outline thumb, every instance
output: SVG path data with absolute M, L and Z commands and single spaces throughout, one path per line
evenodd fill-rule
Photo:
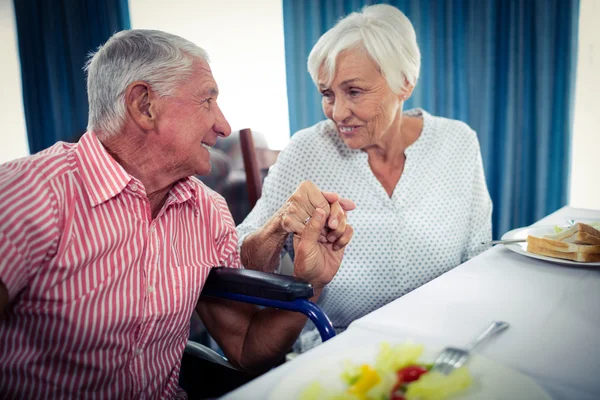
M 314 211 L 302 234 L 300 242 L 303 243 L 317 243 L 319 239 L 322 230 L 324 229 L 326 220 L 326 214 L 324 210 L 320 208 L 314 209 Z

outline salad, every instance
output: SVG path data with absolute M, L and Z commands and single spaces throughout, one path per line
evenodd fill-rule
M 374 364 L 356 364 L 346 360 L 340 378 L 343 383 L 344 390 L 330 390 L 318 382 L 311 383 L 301 394 L 299 400 L 441 400 L 463 391 L 472 384 L 473 379 L 466 367 L 456 369 L 448 375 L 431 370 L 432 364 L 427 364 L 419 361 L 424 349 L 423 345 L 408 343 L 393 346 L 388 343 L 382 343 Z

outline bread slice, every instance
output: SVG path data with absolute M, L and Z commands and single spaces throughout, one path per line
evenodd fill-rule
M 553 235 L 547 235 L 544 237 L 568 243 L 592 245 L 600 245 L 600 231 L 589 225 L 582 223 L 576 223 L 568 229 Z
M 527 241 L 527 251 L 537 254 L 580 262 L 600 262 L 600 245 L 584 245 L 569 243 L 548 238 L 541 238 L 532 236 L 528 236 Z

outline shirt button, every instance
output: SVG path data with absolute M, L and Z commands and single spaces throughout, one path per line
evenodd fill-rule
M 142 353 L 142 349 L 140 348 L 136 348 L 135 353 L 136 356 L 140 356 Z
M 148 290 L 150 293 L 154 293 L 155 290 L 153 286 L 149 286 L 148 289 Z
M 139 189 L 137 184 L 136 183 L 132 183 L 130 186 L 130 189 L 135 192 L 136 191 Z
M 150 228 L 150 232 L 151 234 L 155 233 L 156 228 L 155 227 L 153 224 Z

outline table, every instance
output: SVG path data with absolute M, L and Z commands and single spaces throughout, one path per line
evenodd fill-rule
M 519 255 L 501 246 L 496 246 L 410 293 L 352 323 L 346 331 L 325 343 L 228 394 L 222 399 L 267 399 L 271 389 L 297 368 L 313 363 L 330 355 L 363 345 L 386 340 L 408 338 L 427 345 L 465 345 L 494 319 L 510 322 L 511 328 L 478 350 L 480 354 L 528 375 L 554 399 L 596 400 L 600 398 L 600 269 L 563 266 Z M 535 225 L 564 224 L 566 219 L 600 219 L 600 211 L 571 208 L 567 206 L 539 221 Z

